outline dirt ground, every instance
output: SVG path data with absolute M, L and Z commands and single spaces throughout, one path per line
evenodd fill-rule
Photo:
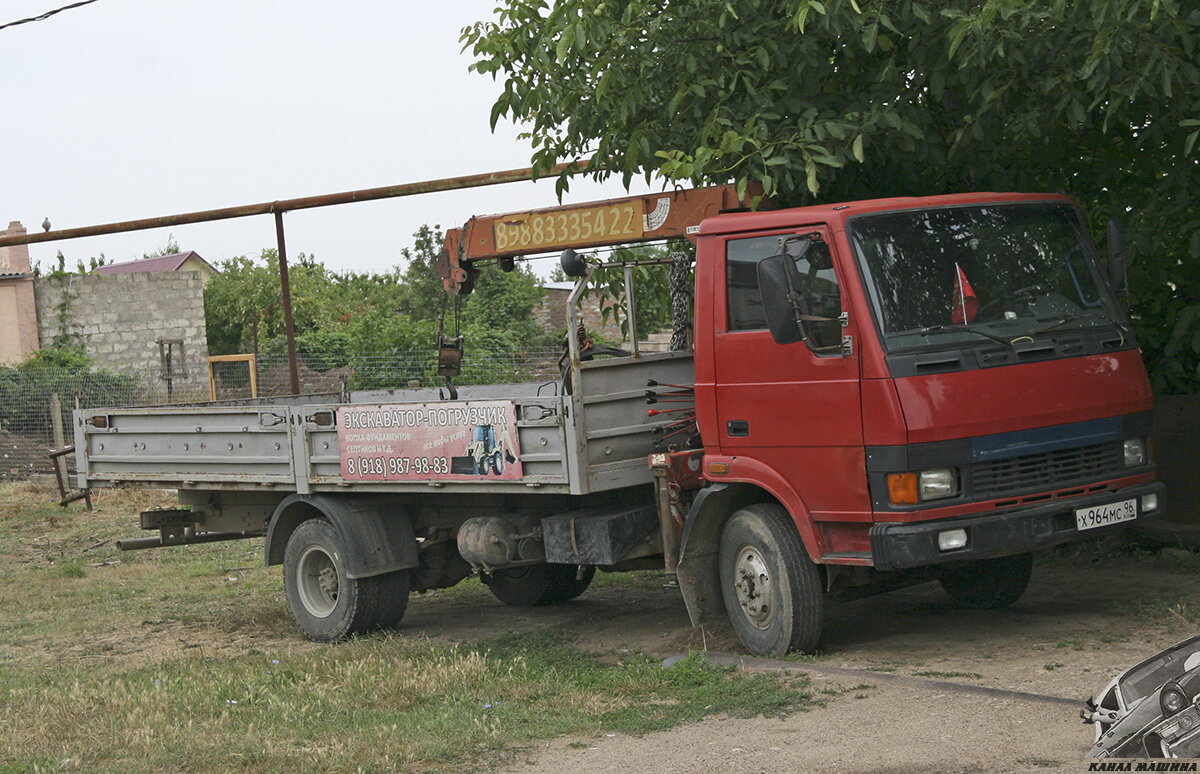
M 1093 730 L 1077 716 L 1085 698 L 1100 691 L 1118 671 L 1196 632 L 1200 600 L 1200 562 L 1194 554 L 1170 551 L 1156 556 L 1039 560 L 1029 592 L 1009 610 L 973 611 L 956 606 L 933 583 L 828 609 L 821 656 L 794 666 L 811 673 L 814 691 L 826 706 L 781 719 L 715 719 L 644 737 L 560 738 L 522 751 L 501 766 L 503 772 L 641 771 L 646 772 L 744 772 L 851 771 L 858 772 L 1084 772 Z M 739 653 L 736 640 L 728 628 L 692 629 L 677 591 L 648 584 L 640 589 L 612 585 L 592 589 L 575 602 L 555 607 L 515 610 L 478 596 L 413 597 L 402 631 L 448 641 L 470 640 L 505 632 L 554 627 L 573 635 L 580 646 L 614 660 L 634 651 L 665 658 L 690 648 L 707 648 L 710 652 Z M 948 682 L 1042 695 L 1041 700 L 956 692 Z M 923 678 L 918 688 L 889 680 L 896 675 Z M 849 668 L 863 673 L 821 673 L 828 667 Z
M 1157 553 L 1088 553 L 1038 557 L 1029 591 L 1013 607 L 999 611 L 972 611 L 957 606 L 933 583 L 829 608 L 819 656 L 790 665 L 811 675 L 811 691 L 824 705 L 784 718 L 733 719 L 721 717 L 642 737 L 611 735 L 558 738 L 522 749 L 496 763 L 499 772 L 801 772 L 1086 772 L 1093 731 L 1077 717 L 1084 699 L 1100 691 L 1119 671 L 1200 630 L 1200 554 L 1167 548 Z M 693 630 L 677 589 L 664 587 L 657 575 L 643 574 L 637 580 L 616 582 L 604 577 L 572 603 L 542 608 L 506 608 L 478 584 L 413 597 L 399 633 L 446 642 L 470 642 L 515 631 L 559 630 L 583 649 L 613 663 L 638 652 L 665 659 L 694 648 L 714 654 L 740 654 L 739 644 L 727 625 Z M 115 666 L 175 656 L 182 649 L 214 656 L 260 650 L 282 653 L 325 648 L 303 639 L 290 624 L 280 581 L 277 600 L 232 631 L 215 629 L 211 622 L 183 622 L 163 611 L 86 640 L 23 641 L 20 646 Z M 38 538 L 19 543 L 23 552 L 9 561 L 32 562 L 71 548 Z M 956 684 L 1038 695 L 1022 697 L 955 690 Z M 80 531 L 78 551 L 107 542 Z M 259 547 L 250 545 L 236 561 L 257 565 Z M 232 565 L 221 573 L 232 583 L 243 567 Z

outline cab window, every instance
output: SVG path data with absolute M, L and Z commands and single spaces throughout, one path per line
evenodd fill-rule
M 763 259 L 778 254 L 780 247 L 780 235 L 729 240 L 726 246 L 726 274 L 728 325 L 728 331 L 760 330 L 767 327 L 757 280 L 757 263 Z M 804 255 L 795 260 L 801 283 L 800 290 L 809 315 L 826 319 L 811 323 L 813 347 L 837 346 L 841 339 L 840 315 L 842 310 L 840 290 L 828 243 L 818 241 L 812 243 Z

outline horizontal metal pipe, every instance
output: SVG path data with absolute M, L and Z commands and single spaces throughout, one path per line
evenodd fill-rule
M 532 167 L 380 187 L 207 210 L 52 231 L 0 237 L 0 247 L 71 239 L 275 213 L 444 191 L 487 186 L 536 179 Z M 547 177 L 584 170 L 588 160 L 559 164 L 541 175 Z
M 116 541 L 116 547 L 122 551 L 186 545 L 247 539 L 262 536 L 253 534 L 229 533 L 202 533 L 187 538 L 180 542 L 163 543 L 161 537 L 136 538 Z

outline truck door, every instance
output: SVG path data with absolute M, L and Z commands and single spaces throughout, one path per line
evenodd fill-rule
M 818 235 L 805 256 L 796 261 L 811 315 L 829 320 L 813 322 L 810 340 L 778 345 L 768 331 L 758 287 L 757 262 L 780 251 L 781 234 L 727 237 L 724 247 L 725 313 L 721 315 L 718 287 L 714 333 L 715 392 L 721 454 L 752 458 L 782 476 L 797 492 L 816 521 L 869 521 L 871 517 L 866 485 L 861 414 L 857 325 L 851 318 L 844 327 L 839 315 L 849 308 L 844 275 L 827 229 L 805 227 L 801 231 Z M 840 348 L 844 336 L 849 337 L 850 347 Z

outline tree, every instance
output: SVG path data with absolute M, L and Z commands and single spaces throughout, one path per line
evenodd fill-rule
M 173 255 L 182 252 L 180 247 L 173 233 L 169 233 L 165 244 L 147 253 L 143 253 L 143 259 Z
M 544 294 L 539 278 L 523 263 L 510 272 L 503 272 L 492 266 L 485 267 L 476 279 L 474 290 L 468 297 L 463 315 L 466 326 L 477 336 L 488 335 L 493 342 L 503 338 L 507 343 L 506 348 L 512 350 L 521 349 L 537 340 L 542 332 L 533 316 L 534 309 L 540 302 Z
M 529 126 L 535 168 L 546 170 L 560 161 L 591 157 L 588 172 L 596 177 L 645 175 L 698 184 L 758 181 L 782 205 L 896 195 L 923 195 L 966 190 L 1045 190 L 1071 193 L 1085 206 L 1096 232 L 1109 215 L 1122 214 L 1130 227 L 1134 319 L 1158 390 L 1195 391 L 1200 385 L 1200 289 L 1200 208 L 1192 191 L 1200 174 L 1200 8 L 1177 0 L 945 0 L 732 0 L 718 4 L 704 0 L 560 0 L 504 0 L 495 19 L 464 29 L 463 41 L 478 59 L 472 69 L 504 79 L 503 91 L 492 109 L 493 125 L 502 115 Z
M 443 233 L 438 225 L 431 226 L 427 224 L 421 226 L 413 236 L 414 245 L 401 249 L 401 256 L 407 263 L 402 278 L 399 301 L 400 308 L 412 319 L 436 320 L 449 301 L 441 280 L 434 268 L 434 261 L 441 249 L 443 241 Z
M 355 372 L 354 387 L 386 387 L 401 384 L 411 378 L 432 378 L 438 315 L 447 309 L 447 335 L 454 334 L 454 306 L 473 352 L 513 355 L 539 343 L 540 333 L 532 312 L 542 293 L 537 277 L 524 267 L 506 274 L 490 267 L 481 273 L 474 293 L 459 300 L 449 300 L 431 264 L 443 241 L 437 227 L 422 226 L 414 236 L 414 245 L 400 254 L 409 261 L 407 268 L 380 273 L 335 273 L 311 256 L 300 255 L 289 269 L 297 350 L 311 368 L 322 370 L 352 365 Z M 283 315 L 276 250 L 266 249 L 256 258 L 241 256 L 221 262 L 221 272 L 205 286 L 205 305 L 209 350 L 213 355 L 253 351 L 279 356 L 285 352 Z

